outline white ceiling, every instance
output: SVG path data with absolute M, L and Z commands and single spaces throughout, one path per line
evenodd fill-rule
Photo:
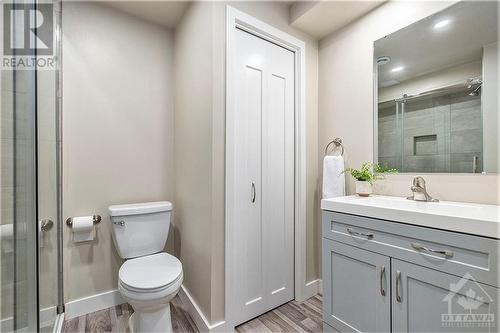
M 426 74 L 453 66 L 481 59 L 482 55 L 482 47 L 498 40 L 498 2 L 461 2 L 421 21 L 409 26 L 375 42 L 375 57 L 388 56 L 392 59 L 389 64 L 378 67 L 378 77 L 379 85 L 394 80 L 401 82 Z M 434 28 L 435 23 L 448 19 L 450 22 L 446 27 L 439 29 Z M 403 66 L 404 70 L 397 72 L 391 72 L 393 67 Z
M 373 9 L 385 2 L 385 0 L 375 0 L 371 1 L 361 0 L 352 0 L 348 1 L 281 1 L 290 6 L 290 24 L 298 29 L 303 31 L 315 38 L 320 39 L 330 34 L 369 12 Z M 128 1 L 112 0 L 102 2 L 106 5 L 136 17 L 171 29 L 177 26 L 191 1 L 173 1 L 167 0 L 147 1 L 136 0 Z
M 291 13 L 291 25 L 305 32 L 311 36 L 320 39 L 325 37 L 379 6 L 385 2 L 385 0 L 366 1 L 353 0 L 349 1 L 302 1 L 292 4 L 290 11 Z
M 136 17 L 171 29 L 176 27 L 190 3 L 189 1 L 106 1 L 104 4 Z

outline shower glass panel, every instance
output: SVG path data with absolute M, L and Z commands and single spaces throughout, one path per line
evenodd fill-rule
M 378 161 L 381 165 L 400 170 L 402 169 L 402 127 L 401 120 L 402 108 L 401 104 L 393 100 L 379 104 L 378 117 Z
M 480 95 L 471 94 L 469 89 L 462 87 L 449 87 L 424 93 L 420 96 L 379 103 L 378 120 L 378 162 L 392 168 L 396 168 L 402 172 L 449 173 L 481 173 L 483 169 L 483 136 Z
M 59 133 L 59 114 L 57 93 L 58 79 L 57 60 L 54 66 L 45 67 L 37 65 L 45 63 L 35 61 L 35 66 L 7 65 L 2 61 L 0 88 L 1 93 L 0 114 L 0 191 L 0 332 L 51 332 L 60 318 L 62 285 L 60 274 L 61 239 L 59 233 L 61 227 L 59 182 L 60 170 L 58 151 L 60 142 Z M 54 33 L 59 14 L 51 2 L 45 2 L 46 7 L 39 13 L 42 2 L 16 1 L 8 4 L 2 2 L 0 17 L 9 17 L 10 22 L 0 24 L 3 30 L 0 37 L 21 40 L 26 37 L 26 26 L 37 26 L 41 17 L 53 25 L 48 27 L 49 36 Z M 33 38 L 24 43 L 0 43 L 2 57 L 11 59 L 38 60 L 41 56 L 19 52 L 18 45 L 37 45 L 41 41 Z M 59 46 L 54 42 L 53 55 L 44 55 L 45 59 L 54 58 Z M 11 45 L 11 50 L 4 49 L 4 45 Z
M 11 331 L 23 329 L 33 332 L 37 330 L 38 309 L 37 304 L 37 283 L 36 279 L 37 265 L 37 243 L 36 188 L 36 92 L 36 72 L 32 70 L 24 70 L 2 67 L 1 91 L 2 89 L 1 131 L 1 245 L 2 293 L 1 297 L 2 307 L 2 331 Z M 12 16 L 11 35 L 18 36 L 24 28 L 20 16 Z M 3 5 L 2 10 L 10 10 Z
M 403 142 L 403 164 L 402 168 L 403 172 L 427 172 L 425 173 L 439 172 L 443 173 L 450 172 L 450 156 L 449 152 L 450 140 L 450 106 L 445 96 L 443 99 L 431 94 L 420 98 L 407 99 L 401 102 L 404 106 L 403 129 L 404 127 Z

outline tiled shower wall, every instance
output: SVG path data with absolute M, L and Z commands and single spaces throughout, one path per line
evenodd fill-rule
M 379 162 L 395 168 L 402 172 L 408 172 L 469 173 L 473 172 L 473 159 L 476 158 L 477 164 L 476 172 L 482 172 L 482 148 L 483 144 L 481 108 L 481 101 L 480 96 L 469 96 L 466 91 L 437 97 L 433 96 L 408 100 L 404 104 L 400 102 L 398 115 L 396 115 L 396 102 L 389 102 L 380 104 L 378 122 L 378 150 Z M 404 107 L 404 116 L 400 114 Z

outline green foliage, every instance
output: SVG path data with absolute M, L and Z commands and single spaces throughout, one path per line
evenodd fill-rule
M 374 164 L 373 168 L 375 173 L 379 174 L 398 173 L 398 170 L 395 168 L 389 168 L 388 164 L 386 162 L 384 165 L 376 164 Z
M 398 171 L 397 169 L 393 169 L 389 168 L 386 163 L 384 166 L 378 165 L 380 164 L 375 164 L 368 162 L 362 164 L 360 169 L 348 168 L 343 171 L 343 173 L 347 172 L 351 174 L 352 177 L 359 181 L 366 181 L 372 184 L 376 181 L 384 178 L 384 174 L 391 173 L 397 173 Z

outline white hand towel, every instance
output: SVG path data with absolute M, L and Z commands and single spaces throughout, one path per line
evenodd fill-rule
M 325 156 L 324 160 L 323 171 L 323 198 L 330 198 L 337 197 L 345 195 L 345 173 L 341 173 L 345 169 L 344 164 L 344 160 L 342 156 Z

